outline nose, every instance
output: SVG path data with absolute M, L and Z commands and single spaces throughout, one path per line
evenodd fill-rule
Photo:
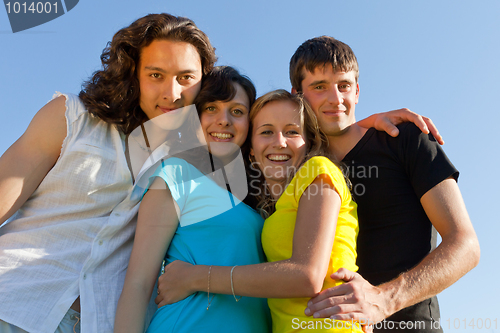
M 333 105 L 339 105 L 343 104 L 344 100 L 342 93 L 339 91 L 337 86 L 333 86 L 330 90 L 328 94 L 328 102 L 332 104 Z
M 285 136 L 280 132 L 279 131 L 275 137 L 274 148 L 282 149 L 287 147 L 287 140 Z
M 181 86 L 177 80 L 173 79 L 171 80 L 166 80 L 164 84 L 162 93 L 163 97 L 163 99 L 167 100 L 172 103 L 173 103 L 181 99 L 182 86 Z
M 228 110 L 221 110 L 221 112 L 218 112 L 217 124 L 223 127 L 226 127 L 231 125 L 231 117 Z

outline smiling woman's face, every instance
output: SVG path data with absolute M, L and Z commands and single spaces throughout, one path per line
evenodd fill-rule
M 297 168 L 305 157 L 306 151 L 306 142 L 300 115 L 298 111 L 298 105 L 292 101 L 271 101 L 263 106 L 253 120 L 252 142 L 251 155 L 254 157 L 268 184 L 272 185 L 286 180 L 290 168 Z
M 249 126 L 249 114 L 250 104 L 248 96 L 242 87 L 235 82 L 236 93 L 233 99 L 227 102 L 221 101 L 217 101 L 206 103 L 203 107 L 200 117 L 201 127 L 210 151 L 216 157 L 223 159 L 234 154 L 243 144 L 247 138 Z

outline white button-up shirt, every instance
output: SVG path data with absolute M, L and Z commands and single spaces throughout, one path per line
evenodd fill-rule
M 12 218 L 0 228 L 0 319 L 30 332 L 53 333 L 75 299 L 80 295 L 82 332 L 112 332 L 117 303 L 122 289 L 131 249 L 140 197 L 132 197 L 132 182 L 124 152 L 124 138 L 116 128 L 90 115 L 76 95 L 64 95 L 66 99 L 67 136 L 64 141 L 59 159 L 33 194 Z

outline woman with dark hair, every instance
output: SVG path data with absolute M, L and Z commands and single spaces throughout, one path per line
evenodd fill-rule
M 115 323 L 115 332 L 142 332 L 147 303 L 151 296 L 160 268 L 160 264 L 180 260 L 194 264 L 245 265 L 265 262 L 260 240 L 263 220 L 251 207 L 242 202 L 248 192 L 244 164 L 240 149 L 246 142 L 249 125 L 249 113 L 256 94 L 254 86 L 249 79 L 239 74 L 235 69 L 226 66 L 216 68 L 204 78 L 201 91 L 195 101 L 199 115 L 201 139 L 205 145 L 205 152 L 198 148 L 170 156 L 159 162 L 155 172 L 148 177 L 148 187 L 135 189 L 144 193 L 139 212 L 136 234 L 122 294 L 119 301 Z M 270 323 L 270 316 L 265 299 L 247 298 L 235 308 L 232 296 L 212 293 L 210 289 L 210 270 L 204 278 L 208 288 L 173 304 L 158 307 L 147 332 L 268 332 Z M 143 179 L 139 179 L 138 184 L 144 183 Z
M 322 290 L 342 283 L 328 277 L 341 266 L 356 271 L 356 240 L 358 229 L 356 208 L 341 170 L 328 157 L 326 134 L 321 132 L 313 110 L 301 96 L 292 95 L 282 89 L 267 93 L 256 100 L 250 112 L 251 130 L 251 143 L 250 158 L 262 177 L 257 183 L 260 191 L 257 195 L 259 209 L 266 218 L 262 232 L 262 243 L 268 262 L 254 265 L 225 264 L 221 265 L 210 262 L 193 266 L 191 261 L 173 261 L 165 268 L 166 284 L 168 290 L 166 303 L 174 302 L 196 292 L 208 290 L 200 277 L 209 274 L 211 291 L 228 295 L 232 299 L 235 312 L 249 297 L 267 297 L 272 316 L 272 331 L 283 333 L 312 329 L 316 332 L 362 332 L 360 325 L 350 322 L 308 318 L 304 313 L 308 300 Z
M 84 86 L 79 96 L 59 93 L 36 114 L 25 133 L 0 157 L 0 225 L 9 219 L 0 229 L 0 281 L 2 300 L 0 304 L 0 332 L 72 332 L 81 330 L 85 332 L 112 332 L 117 303 L 122 287 L 135 229 L 134 217 L 138 208 L 138 201 L 130 196 L 132 188 L 132 176 L 127 163 L 125 137 L 146 120 L 182 107 L 192 104 L 201 87 L 202 77 L 211 71 L 216 58 L 208 37 L 189 19 L 165 14 L 152 14 L 139 19 L 117 33 L 101 55 L 102 66 Z

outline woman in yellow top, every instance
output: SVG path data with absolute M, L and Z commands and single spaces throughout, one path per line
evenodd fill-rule
M 250 179 L 250 192 L 257 197 L 261 211 L 266 217 L 262 234 L 262 245 L 269 262 L 253 265 L 228 267 L 199 265 L 195 266 L 177 260 L 166 267 L 169 288 L 167 303 L 175 302 L 197 291 L 207 291 L 211 293 L 233 294 L 236 303 L 241 296 L 266 297 L 272 314 L 273 332 L 294 332 L 302 330 L 320 332 L 362 332 L 360 325 L 356 323 L 306 317 L 304 313 L 308 300 L 322 290 L 343 282 L 330 280 L 330 275 L 341 267 L 357 271 L 355 246 L 358 229 L 356 208 L 341 171 L 331 160 L 320 155 L 326 155 L 326 137 L 320 132 L 314 113 L 301 97 L 293 96 L 282 89 L 265 94 L 256 101 L 250 113 L 251 127 L 251 144 L 250 157 L 258 174 Z

